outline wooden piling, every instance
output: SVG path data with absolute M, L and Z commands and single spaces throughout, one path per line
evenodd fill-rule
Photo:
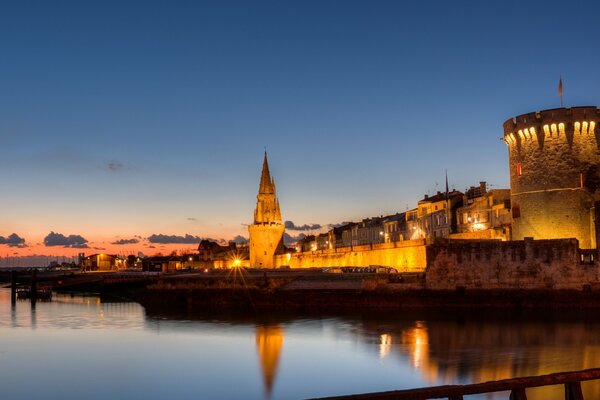
M 12 269 L 10 274 L 11 278 L 11 304 L 15 304 L 16 303 L 17 293 L 17 271 L 13 270 Z
M 37 270 L 33 268 L 31 276 L 30 289 L 30 296 L 32 303 L 33 301 L 34 303 L 37 298 Z

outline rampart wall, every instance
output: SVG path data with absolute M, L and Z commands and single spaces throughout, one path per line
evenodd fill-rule
M 378 265 L 396 268 L 400 272 L 424 272 L 426 265 L 426 240 L 411 240 L 395 242 L 323 250 L 285 254 L 275 256 L 275 267 L 288 266 L 292 268 L 331 267 L 358 266 L 365 266 Z
M 490 240 L 467 241 L 453 240 L 433 243 L 427 247 L 426 288 L 438 290 L 454 290 L 458 288 L 473 289 L 568 289 L 581 290 L 589 284 L 589 288 L 599 285 L 599 267 L 594 258 L 595 251 L 580 250 L 578 241 L 574 239 L 527 240 L 506 242 Z

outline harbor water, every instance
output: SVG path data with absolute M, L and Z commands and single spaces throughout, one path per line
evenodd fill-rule
M 207 310 L 191 314 L 183 310 L 148 311 L 135 302 L 106 302 L 95 296 L 55 295 L 50 303 L 19 301 L 12 307 L 8 290 L 0 290 L 0 381 L 3 399 L 190 399 L 297 399 L 482 381 L 600 367 L 600 313 L 558 314 L 550 312 L 488 312 L 470 311 L 437 313 L 430 311 L 397 311 L 385 314 L 327 315 L 290 315 L 282 314 L 238 315 Z M 563 393 L 561 386 L 528 391 L 529 398 L 559 399 Z M 583 385 L 585 398 L 600 398 L 600 385 L 590 382 Z M 506 392 L 471 398 L 490 399 L 509 398 Z

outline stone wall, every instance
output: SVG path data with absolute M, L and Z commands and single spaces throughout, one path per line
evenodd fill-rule
M 513 213 L 512 226 L 512 240 L 521 240 L 529 236 L 536 239 L 577 238 L 582 248 L 595 248 L 595 235 L 591 210 L 594 205 L 593 195 L 598 188 L 598 169 L 600 165 L 600 133 L 596 126 L 600 121 L 600 110 L 595 107 L 575 107 L 549 110 L 521 115 L 504 122 L 504 140 L 508 144 L 511 188 L 511 204 Z
M 439 241 L 427 247 L 426 288 L 438 290 L 454 290 L 460 287 L 468 289 L 569 289 L 582 290 L 585 285 L 596 286 L 599 282 L 599 265 L 593 261 L 593 252 L 580 250 L 576 239 L 553 239 L 551 240 L 528 240 L 505 242 L 490 240 L 469 241 L 455 240 Z
M 273 263 L 274 255 L 283 248 L 283 236 L 285 228 L 282 224 L 275 223 L 269 224 L 253 224 L 248 226 L 250 239 L 249 250 L 249 255 L 250 259 L 249 264 L 251 267 L 270 268 L 277 267 Z
M 331 267 L 356 266 L 365 266 L 378 265 L 396 268 L 400 272 L 424 272 L 426 265 L 426 240 L 410 240 L 396 242 L 322 250 L 297 253 L 284 254 L 275 256 L 275 267 L 288 266 L 292 268 Z

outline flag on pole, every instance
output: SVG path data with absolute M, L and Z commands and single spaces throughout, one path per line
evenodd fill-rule
M 563 107 L 563 86 L 562 77 L 561 75 L 559 79 L 558 90 L 558 94 L 560 98 L 561 103 L 561 107 Z
M 561 98 L 563 95 L 563 90 L 562 75 L 559 79 L 558 90 L 558 94 Z

